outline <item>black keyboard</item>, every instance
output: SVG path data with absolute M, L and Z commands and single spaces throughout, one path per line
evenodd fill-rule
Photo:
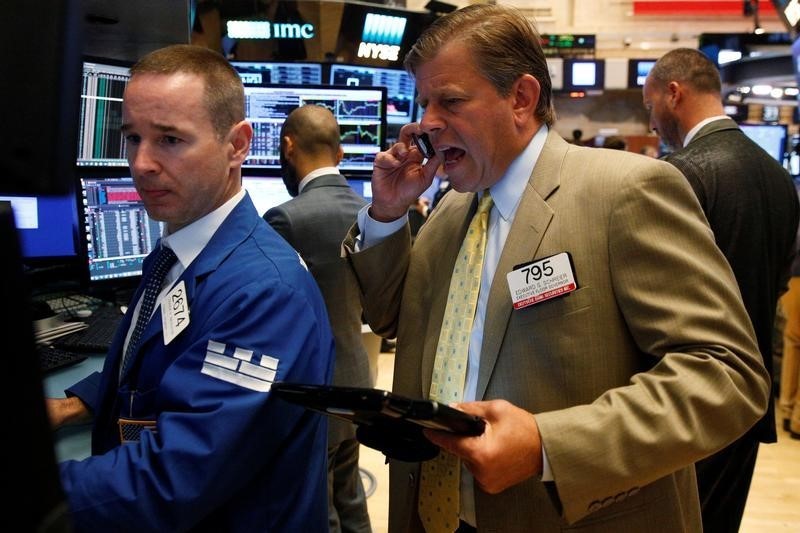
M 69 351 L 47 345 L 37 345 L 37 350 L 40 362 L 40 367 L 42 372 L 46 373 L 87 360 L 87 355 Z
M 107 352 L 113 340 L 123 315 L 117 306 L 104 306 L 97 309 L 84 321 L 88 324 L 88 328 L 67 336 L 57 339 L 55 343 L 57 347 L 72 351 L 96 353 L 103 353 Z

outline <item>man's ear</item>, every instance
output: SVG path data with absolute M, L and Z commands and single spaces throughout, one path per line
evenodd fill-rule
M 524 74 L 518 78 L 512 87 L 511 96 L 513 99 L 513 112 L 518 124 L 528 121 L 530 117 L 534 116 L 541 92 L 541 87 L 539 81 L 533 76 L 529 74 Z
M 231 158 L 238 163 L 243 163 L 249 151 L 253 134 L 252 126 L 246 121 L 241 121 L 232 127 L 229 136 L 229 141 L 232 148 Z
M 667 92 L 671 108 L 675 109 L 678 104 L 682 101 L 683 89 L 682 85 L 676 81 L 670 81 L 667 85 Z

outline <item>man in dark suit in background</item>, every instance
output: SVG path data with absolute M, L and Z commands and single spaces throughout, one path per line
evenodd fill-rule
M 292 200 L 268 210 L 264 216 L 265 220 L 299 252 L 322 291 L 334 334 L 336 354 L 334 384 L 363 387 L 371 386 L 368 356 L 361 340 L 362 310 L 356 278 L 340 255 L 341 239 L 355 220 L 359 210 L 367 202 L 353 191 L 336 167 L 344 156 L 340 145 L 340 131 L 335 118 L 325 107 L 306 105 L 291 112 L 282 126 L 280 149 L 283 179 Z M 355 437 L 355 426 L 342 420 L 330 419 L 328 449 L 329 524 L 331 532 L 371 532 L 365 494 L 358 469 L 359 444 Z
M 650 114 L 650 126 L 674 152 L 664 158 L 684 173 L 699 199 L 720 248 L 730 263 L 740 289 L 746 309 L 753 324 L 764 363 L 772 377 L 771 338 L 777 299 L 785 291 L 798 221 L 798 202 L 790 177 L 781 165 L 742 132 L 734 121 L 725 116 L 722 104 L 720 76 L 715 65 L 701 52 L 691 49 L 677 49 L 665 54 L 649 73 L 643 90 L 644 104 Z M 726 448 L 696 464 L 704 530 L 738 532 L 754 468 L 759 442 L 776 442 L 774 405 L 771 401 L 765 416 L 749 432 Z

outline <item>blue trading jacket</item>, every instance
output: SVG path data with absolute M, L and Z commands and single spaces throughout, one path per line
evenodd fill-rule
M 61 463 L 61 475 L 76 531 L 327 531 L 326 421 L 321 417 L 272 397 L 268 391 L 270 382 L 280 380 L 309 383 L 330 383 L 334 361 L 333 343 L 325 307 L 314 280 L 302 266 L 296 253 L 259 217 L 248 196 L 231 213 L 202 252 L 180 277 L 185 283 L 191 322 L 167 347 L 163 344 L 161 309 L 157 310 L 145 331 L 137 358 L 119 385 L 119 360 L 133 305 L 125 317 L 99 376 L 91 376 L 68 391 L 84 400 L 95 412 L 91 458 Z M 143 430 L 138 441 L 120 444 L 118 417 L 155 421 L 155 431 Z M 140 298 L 141 286 L 133 300 Z

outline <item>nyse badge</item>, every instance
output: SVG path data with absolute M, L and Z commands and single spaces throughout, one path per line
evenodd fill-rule
M 182 280 L 171 290 L 170 290 L 161 303 L 162 327 L 164 340 L 164 344 L 167 345 L 183 331 L 190 324 L 190 313 L 187 295 L 184 281 Z
M 567 251 L 532 262 L 518 266 L 506 275 L 515 311 L 553 298 L 566 295 L 574 291 L 578 288 L 571 257 Z

